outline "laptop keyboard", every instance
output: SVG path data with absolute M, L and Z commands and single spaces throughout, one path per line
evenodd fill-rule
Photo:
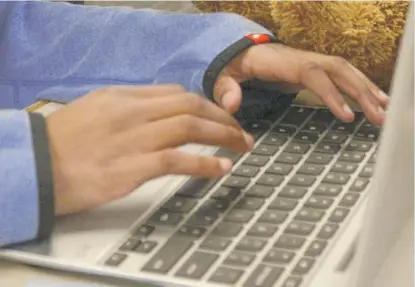
M 278 287 L 295 287 L 302 286 L 348 217 L 364 195 L 372 177 L 375 160 L 376 142 L 379 136 L 379 129 L 368 122 L 362 113 L 356 113 L 356 120 L 352 123 L 344 123 L 336 120 L 329 110 L 292 106 L 277 121 L 257 120 L 246 122 L 244 128 L 256 138 L 256 145 L 250 154 L 238 154 L 223 150 L 218 151 L 218 155 L 230 157 L 236 163 L 233 172 L 223 178 L 214 180 L 193 178 L 188 181 L 156 211 L 130 234 L 103 263 L 118 269 L 130 258 L 136 259 L 138 253 L 141 257 L 136 270 L 168 278 L 185 279 L 190 286 L 196 286 L 199 281 L 221 286 Z

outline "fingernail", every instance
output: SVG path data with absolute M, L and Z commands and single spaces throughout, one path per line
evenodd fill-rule
M 221 158 L 220 160 L 219 158 L 219 163 L 222 170 L 224 172 L 228 173 L 232 168 L 233 163 L 232 162 L 230 159 L 225 158 Z
M 389 99 L 389 96 L 381 90 L 379 92 L 381 97 L 383 97 L 387 99 Z
M 354 115 L 352 114 L 354 114 L 353 111 L 352 111 L 347 103 L 346 102 L 343 106 L 343 109 L 346 113 Z
M 229 92 L 228 92 L 224 94 L 221 99 L 221 105 L 225 108 L 230 108 L 230 107 L 232 103 L 232 94 Z
M 252 150 L 253 144 L 254 146 L 254 141 L 252 136 L 245 132 L 243 132 L 243 135 L 246 143 L 250 150 L 251 148 Z

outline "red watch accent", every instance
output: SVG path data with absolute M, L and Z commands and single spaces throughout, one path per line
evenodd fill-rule
M 266 34 L 250 34 L 245 36 L 245 38 L 247 38 L 251 40 L 256 44 L 262 44 L 272 42 L 272 40 L 270 36 Z

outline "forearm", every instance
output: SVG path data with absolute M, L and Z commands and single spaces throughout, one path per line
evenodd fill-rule
M 49 155 L 45 122 L 40 115 L 30 114 L 20 111 L 1 111 L 0 116 L 0 246 L 23 242 L 37 238 L 47 237 L 51 231 L 54 217 L 53 198 L 53 185 Z

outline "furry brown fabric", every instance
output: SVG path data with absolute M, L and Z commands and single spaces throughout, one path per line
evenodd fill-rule
M 409 1 L 364 1 L 360 2 L 326 1 L 193 1 L 197 8 L 203 12 L 233 12 L 244 16 L 262 25 L 270 30 L 288 45 L 296 48 L 308 50 L 326 54 L 340 56 L 348 60 L 367 75 L 383 89 L 388 90 L 393 72 L 396 59 L 399 40 L 403 32 Z

